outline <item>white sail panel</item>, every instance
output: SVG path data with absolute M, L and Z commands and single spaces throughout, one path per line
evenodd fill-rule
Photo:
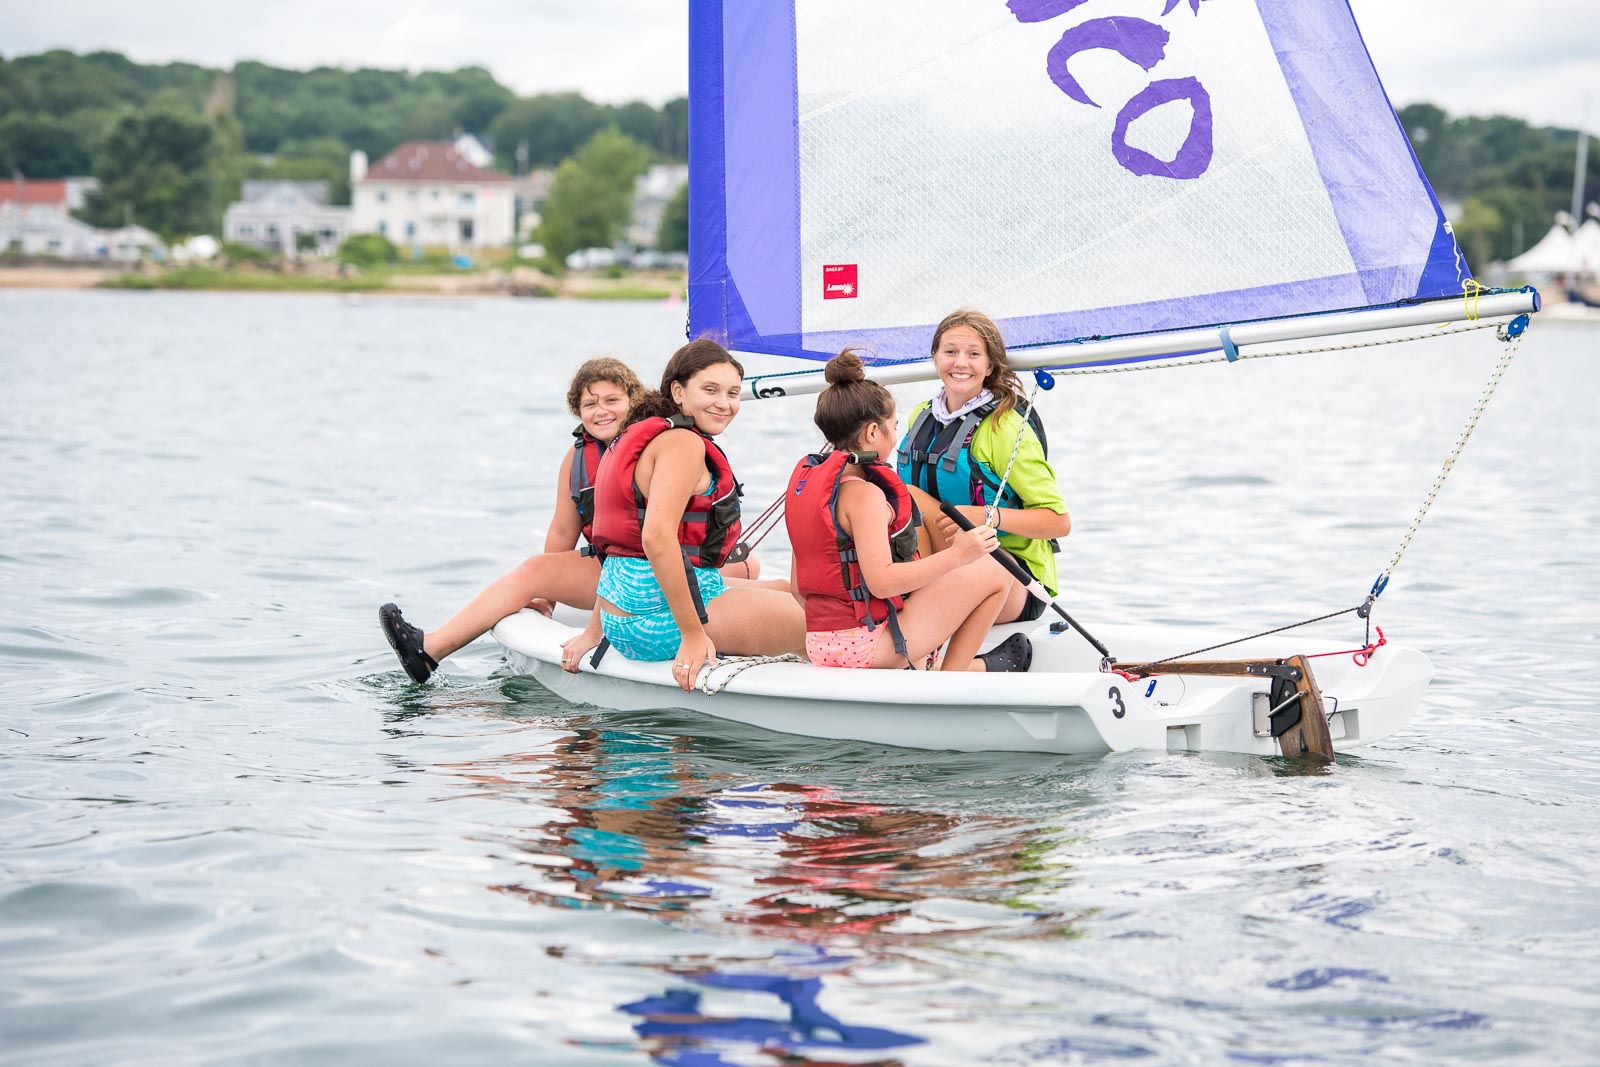
M 978 306 L 998 319 L 1013 347 L 1403 303 L 1460 292 L 1467 269 L 1370 64 L 1344 0 L 788 0 L 691 0 L 691 331 L 714 331 L 745 350 L 820 357 L 858 341 L 893 359 L 924 354 L 932 324 L 955 306 Z
M 1174 19 L 1161 68 L 1196 75 L 1209 93 L 1213 116 L 1214 164 L 1189 183 L 1132 174 L 1111 153 L 1116 98 L 1129 71 L 1147 81 L 1139 67 L 1106 50 L 1082 53 L 1069 65 L 1090 95 L 1108 100 L 1098 109 L 1071 99 L 1050 80 L 1045 60 L 1062 32 L 1050 21 L 1021 25 L 1002 4 L 942 7 L 917 0 L 876 0 L 865 13 L 857 0 L 814 0 L 797 6 L 800 224 L 803 276 L 820 278 L 824 264 L 856 264 L 857 298 L 829 298 L 820 285 L 802 289 L 807 334 L 936 321 L 955 306 L 974 305 L 1001 319 L 1143 303 L 1333 276 L 1350 278 L 1343 300 L 1361 304 L 1355 269 L 1295 107 L 1255 7 L 1246 0 L 1211 0 L 1198 15 Z M 1184 100 L 1155 109 L 1143 119 L 1188 129 L 1194 107 Z M 859 40 L 895 42 L 864 63 Z

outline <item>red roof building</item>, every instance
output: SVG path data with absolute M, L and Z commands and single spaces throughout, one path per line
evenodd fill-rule
M 382 234 L 404 248 L 444 247 L 456 252 L 485 247 L 502 247 L 512 243 L 515 212 L 511 179 L 507 175 L 474 164 L 449 141 L 410 141 L 399 146 L 368 168 L 361 152 L 352 155 L 352 232 Z

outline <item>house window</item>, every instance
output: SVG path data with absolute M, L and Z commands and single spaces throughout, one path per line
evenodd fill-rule
M 471 242 L 474 237 L 474 224 L 472 219 L 464 219 L 459 221 L 459 230 L 460 240 L 464 242 Z
M 472 209 L 475 205 L 475 194 L 470 191 L 465 191 L 460 194 L 459 201 L 461 207 L 465 209 Z
M 60 239 L 52 238 L 47 243 L 47 250 L 52 253 L 58 253 L 61 248 L 61 243 Z
M 242 224 L 238 226 L 238 236 L 248 238 L 254 236 L 254 226 L 250 224 Z
M 436 201 L 441 198 L 441 190 L 437 188 L 431 190 L 431 198 Z
M 416 227 L 414 221 L 408 220 L 405 225 L 405 236 L 409 239 L 415 236 Z
M 318 237 L 324 242 L 333 242 L 336 238 L 336 232 L 331 228 L 323 228 L 318 231 Z
M 379 220 L 378 224 L 377 231 L 380 236 L 387 236 L 388 230 L 388 225 L 386 220 Z
M 385 190 L 378 190 L 376 193 L 377 202 L 381 204 L 388 202 L 388 192 Z
M 279 235 L 277 224 L 269 223 L 265 225 L 264 233 L 266 238 L 276 240 Z

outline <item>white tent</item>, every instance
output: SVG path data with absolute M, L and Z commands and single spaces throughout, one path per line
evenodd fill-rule
M 1592 275 L 1600 273 L 1600 220 L 1591 218 L 1582 225 L 1573 236 L 1575 271 Z
M 1507 263 L 1507 269 L 1515 273 L 1532 274 L 1554 274 L 1571 273 L 1580 269 L 1577 247 L 1573 237 L 1562 225 L 1557 224 L 1531 248 Z

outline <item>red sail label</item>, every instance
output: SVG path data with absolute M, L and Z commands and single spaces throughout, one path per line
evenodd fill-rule
M 857 295 L 857 264 L 852 264 L 823 265 L 823 299 L 854 299 Z

